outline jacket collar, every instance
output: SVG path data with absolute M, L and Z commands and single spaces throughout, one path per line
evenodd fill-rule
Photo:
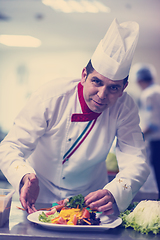
M 72 114 L 71 119 L 72 122 L 82 122 L 91 121 L 98 118 L 101 113 L 96 113 L 90 110 L 85 101 L 83 94 L 83 87 L 81 83 L 82 82 L 79 82 L 78 87 L 78 95 L 81 107 L 83 113 L 78 113 Z

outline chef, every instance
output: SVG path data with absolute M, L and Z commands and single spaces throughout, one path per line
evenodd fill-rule
M 128 77 L 131 64 L 138 39 L 139 31 L 139 25 L 135 22 L 125 22 L 120 25 L 116 19 L 112 23 L 103 39 L 100 42 L 87 66 L 82 71 L 81 79 L 58 79 L 49 82 L 35 92 L 33 94 L 26 105 L 16 118 L 12 128 L 1 144 L 0 149 L 0 167 L 4 174 L 12 185 L 20 194 L 20 201 L 28 213 L 35 211 L 34 203 L 37 202 L 53 203 L 78 194 L 83 194 L 87 205 L 107 214 L 113 213 L 113 203 L 116 203 L 120 211 L 124 211 L 128 206 L 137 192 L 146 180 L 149 174 L 148 167 L 145 160 L 145 148 L 144 143 L 139 125 L 139 119 L 137 107 L 131 97 L 124 91 L 128 83 Z M 119 169 L 119 173 L 109 184 L 108 179 L 106 165 L 105 161 L 115 137 L 117 138 L 116 151 Z
M 153 168 L 157 185 L 159 194 L 158 197 L 160 200 L 160 173 L 159 175 L 160 163 L 159 159 L 160 151 L 160 88 L 159 84 L 156 83 L 156 70 L 154 66 L 150 64 L 146 63 L 139 63 L 135 65 L 136 70 L 135 73 L 135 79 L 138 85 L 142 91 L 140 97 L 139 101 L 140 103 L 140 110 L 141 124 L 143 132 L 144 137 L 146 141 L 146 146 L 148 151 L 149 161 Z

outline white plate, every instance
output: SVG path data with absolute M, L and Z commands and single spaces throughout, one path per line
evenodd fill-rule
M 122 219 L 113 215 L 107 216 L 100 214 L 98 215 L 97 213 L 97 217 L 100 217 L 101 223 L 100 225 L 64 225 L 58 224 L 46 223 L 39 221 L 39 215 L 43 212 L 48 212 L 46 211 L 37 211 L 27 216 L 27 219 L 31 222 L 35 223 L 42 226 L 43 227 L 48 228 L 54 230 L 61 230 L 78 231 L 94 231 L 92 230 L 98 231 L 96 230 L 101 231 L 107 230 L 110 228 L 114 228 L 118 226 L 122 223 Z

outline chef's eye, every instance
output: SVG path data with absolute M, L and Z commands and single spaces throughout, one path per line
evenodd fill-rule
M 102 85 L 102 81 L 98 79 L 92 79 L 92 83 L 97 86 L 101 86 Z
M 109 89 L 110 92 L 113 93 L 117 93 L 119 91 L 119 87 L 115 86 L 110 86 Z

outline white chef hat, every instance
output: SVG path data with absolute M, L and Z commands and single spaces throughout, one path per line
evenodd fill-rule
M 95 70 L 102 75 L 112 80 L 121 80 L 127 77 L 129 74 L 130 69 L 133 57 L 137 43 L 139 34 L 139 27 L 138 23 L 132 21 L 124 22 L 120 24 L 118 23 L 117 19 L 114 19 L 106 34 L 97 47 L 91 59 L 92 64 Z

